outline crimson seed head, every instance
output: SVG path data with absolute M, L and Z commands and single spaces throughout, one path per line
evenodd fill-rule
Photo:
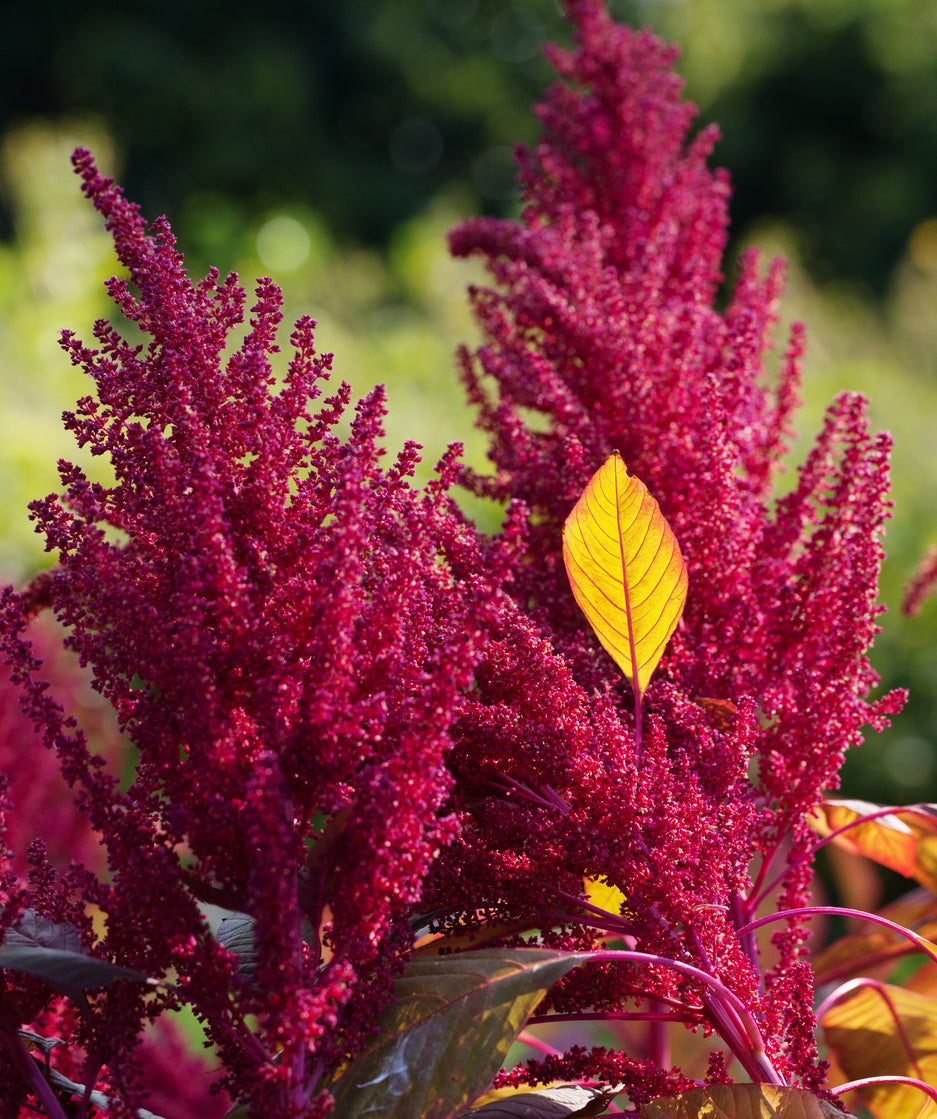
M 379 464 L 383 392 L 377 389 L 357 405 L 347 438 L 335 433 L 351 395 L 346 384 L 323 400 L 332 356 L 315 352 L 312 320 L 300 319 L 291 336 L 292 354 L 280 385 L 273 371 L 282 297 L 271 280 L 259 280 L 244 342 L 227 354 L 230 331 L 242 321 L 245 298 L 235 276 L 191 281 L 164 219 L 147 230 L 136 209 L 82 150 L 74 158 L 85 192 L 106 220 L 128 278 L 108 284 L 118 307 L 147 340 L 131 344 L 106 320 L 95 324 L 93 347 L 66 331 L 61 344 L 94 388 L 65 419 L 79 444 L 111 459 L 113 482 L 92 485 L 77 466 L 61 463 L 62 491 L 32 505 L 32 514 L 59 563 L 40 589 L 70 633 L 66 642 L 92 670 L 95 688 L 111 703 L 139 755 L 131 786 L 123 790 L 99 771 L 84 742 L 37 680 L 31 652 L 21 639 L 29 598 L 7 594 L 6 642 L 25 682 L 31 715 L 58 750 L 67 778 L 77 784 L 109 855 L 109 879 L 88 888 L 108 917 L 103 951 L 154 976 L 174 968 L 187 997 L 221 1048 L 233 1090 L 248 1090 L 277 1114 L 314 1058 L 322 1071 L 351 1054 L 370 1028 L 411 937 L 407 916 L 420 899 L 424 875 L 436 854 L 457 832 L 456 820 L 441 811 L 452 781 L 444 762 L 461 699 L 503 596 L 498 587 L 512 544 L 479 542 L 445 495 L 456 468 L 450 455 L 424 494 L 408 483 L 419 449 L 410 443 L 386 469 Z M 252 915 L 255 962 L 250 984 L 236 978 L 236 1013 L 228 1004 L 233 962 L 208 933 L 197 904 L 206 900 Z M 246 1013 L 259 1014 L 265 1044 L 284 1055 L 273 1079 L 257 1074 L 263 1050 L 244 1041 Z
M 73 157 L 86 194 L 106 220 L 126 275 L 107 287 L 140 342 L 101 319 L 89 345 L 65 331 L 63 349 L 89 376 L 89 392 L 65 418 L 78 443 L 111 462 L 111 482 L 93 484 L 77 466 L 60 463 L 61 489 L 30 508 L 58 565 L 19 595 L 8 587 L 0 600 L 0 641 L 35 731 L 50 748 L 107 853 L 107 874 L 57 873 L 36 847 L 28 885 L 10 871 L 1 881 L 7 926 L 27 903 L 46 919 L 71 922 L 88 951 L 176 984 L 153 991 L 116 982 L 79 1035 L 126 1109 L 146 1105 L 131 1054 L 145 1019 L 188 1002 L 218 1050 L 226 1088 L 258 1114 L 321 1119 L 332 1105 L 321 1080 L 353 1058 L 371 1032 L 420 925 L 454 937 L 442 950 L 485 942 L 602 950 L 551 988 L 534 1018 L 605 1015 L 619 1023 L 670 1021 L 713 1034 L 752 1079 L 821 1085 L 802 921 L 790 917 L 766 966 L 748 924 L 777 886 L 782 908 L 802 907 L 811 883 L 809 814 L 865 725 L 881 726 L 902 698 L 867 701 L 887 486 L 888 438 L 870 435 L 863 399 L 840 396 L 787 497 L 772 495 L 798 397 L 803 331 L 795 326 L 773 375 L 768 363 L 783 271 L 745 254 L 726 310 L 716 307 L 727 228 L 728 177 L 707 167 L 715 130 L 686 139 L 695 111 L 681 99 L 670 47 L 613 23 L 599 0 L 566 0 L 578 45 L 549 53 L 561 77 L 539 108 L 543 138 L 518 158 L 525 207 L 520 221 L 470 220 L 452 232 L 452 251 L 485 259 L 492 286 L 471 291 L 484 343 L 458 363 L 491 445 L 493 476 L 462 471 L 453 448 L 422 493 L 411 486 L 416 444 L 382 466 L 382 389 L 351 406 L 347 384 L 325 396 L 333 358 L 316 351 L 312 319 L 296 322 L 284 372 L 276 371 L 282 295 L 272 280 L 258 280 L 242 343 L 229 347 L 248 300 L 236 276 L 190 279 L 165 218 L 150 226 L 81 149 Z M 684 617 L 643 697 L 629 687 L 577 610 L 561 560 L 561 527 L 589 478 L 615 449 L 654 495 L 677 538 L 690 578 Z M 51 606 L 138 757 L 129 781 L 109 772 L 43 675 L 25 629 L 40 605 Z M 692 1070 L 671 1069 L 653 1038 L 648 1055 L 579 1047 L 502 1075 L 503 1084 L 577 1078 L 625 1085 L 634 1104 L 688 1087 Z M 486 540 L 459 516 L 447 493 L 458 476 L 478 493 L 511 503 L 503 534 Z M 727 1061 L 717 1053 L 699 1074 L 725 1081 Z M 206 905 L 234 912 L 213 936 Z M 0 1083 L 20 1075 L 0 1059 Z M 635 702 L 645 719 L 638 750 Z
M 531 511 L 529 549 L 516 568 L 513 592 L 518 608 L 484 658 L 452 759 L 463 832 L 434 872 L 435 904 L 454 908 L 467 882 L 507 928 L 555 928 L 542 941 L 584 947 L 616 929 L 645 951 L 697 963 L 743 997 L 762 1027 L 774 1067 L 783 1078 L 818 1079 L 809 996 L 798 962 L 804 933 L 796 923 L 777 937 L 779 960 L 764 977 L 753 940 L 739 935 L 757 901 L 749 869 L 786 873 L 782 905 L 803 905 L 809 886 L 807 816 L 825 788 L 835 787 L 844 751 L 901 706 L 898 694 L 871 704 L 865 698 L 876 680 L 865 656 L 877 628 L 875 599 L 887 502 L 888 439 L 869 434 L 864 401 L 854 394 L 838 398 L 790 496 L 775 502 L 771 483 L 781 464 L 797 402 L 804 331 L 796 325 L 773 376 L 767 362 L 782 284 L 781 262 L 762 270 L 754 253 L 745 254 L 725 312 L 715 306 L 727 229 L 728 177 L 706 165 L 717 134 L 710 127 L 686 142 L 695 109 L 681 100 L 672 51 L 649 34 L 614 25 L 599 0 L 567 0 L 578 43 L 573 51 L 549 50 L 562 79 L 539 106 L 542 139 L 518 156 L 525 209 L 521 221 L 468 220 L 450 235 L 453 253 L 483 257 L 492 282 L 471 292 L 484 343 L 459 357 L 462 376 L 490 439 L 495 475 L 469 477 L 476 493 L 522 499 Z M 560 555 L 562 525 L 591 475 L 614 449 L 648 486 L 677 536 L 690 575 L 686 614 L 644 699 L 650 726 L 640 758 L 634 748 L 631 692 L 574 605 Z M 667 970 L 646 968 L 626 977 L 574 971 L 551 992 L 547 1006 L 559 1010 L 595 1005 L 624 1012 L 638 990 L 700 1014 L 726 1036 L 718 1007 Z M 617 886 L 621 912 L 603 915 L 576 903 L 585 875 Z M 519 788 L 555 791 L 568 807 L 564 814 L 517 793 Z M 583 1056 L 550 1075 L 592 1075 Z

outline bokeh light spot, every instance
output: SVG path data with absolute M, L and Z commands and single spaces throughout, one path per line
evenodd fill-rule
M 287 215 L 278 215 L 267 220 L 257 233 L 256 246 L 258 255 L 263 264 L 273 272 L 286 272 L 298 269 L 308 259 L 310 248 L 310 238 L 304 226 L 294 218 Z

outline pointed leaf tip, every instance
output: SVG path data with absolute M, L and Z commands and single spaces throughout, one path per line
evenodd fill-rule
M 687 571 L 675 535 L 644 483 L 629 473 L 620 455 L 615 451 L 592 478 L 564 524 L 563 557 L 574 596 L 602 644 L 636 688 L 642 695 L 682 615 L 687 595 Z

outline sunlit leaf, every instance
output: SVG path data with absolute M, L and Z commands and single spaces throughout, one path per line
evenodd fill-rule
M 489 949 L 453 955 L 410 959 L 404 975 L 394 983 L 398 1001 L 379 1018 L 378 1031 L 369 1045 L 329 1088 L 335 1099 L 335 1114 L 350 1119 L 366 1114 L 388 1119 L 454 1119 L 476 1100 L 500 1069 L 507 1051 L 548 989 L 582 959 L 579 955 L 536 949 Z
M 606 879 L 586 878 L 584 882 L 584 893 L 588 901 L 593 905 L 614 915 L 620 915 L 626 905 L 626 898 L 623 892 L 617 887 L 608 883 Z
M 911 1076 L 937 1085 L 937 1001 L 927 996 L 892 985 L 882 985 L 894 1011 L 894 1015 L 879 990 L 863 987 L 829 1009 L 821 1021 L 827 1042 L 839 1066 L 850 1080 L 885 1075 Z M 880 1119 L 913 1119 L 937 1116 L 937 1106 L 919 1090 L 911 1086 L 891 1083 L 861 1089 L 866 1105 Z M 896 1014 L 901 1023 L 902 1037 L 895 1020 Z
M 546 1089 L 521 1092 L 515 1091 L 496 1100 L 462 1113 L 458 1119 L 571 1119 L 578 1117 L 598 1116 L 605 1112 L 608 1102 L 616 1093 L 577 1085 L 565 1085 Z
M 915 866 L 911 876 L 924 885 L 933 893 L 937 893 L 937 805 L 918 805 L 908 808 L 903 808 L 896 813 L 900 820 L 910 828 L 917 841 L 917 850 Z
M 885 816 L 855 824 L 832 841 L 848 850 L 859 853 L 920 882 L 937 894 L 937 805 L 922 804 L 896 809 Z M 831 799 L 821 803 L 811 818 L 812 825 L 822 835 L 826 835 L 883 807 L 866 801 Z
M 7 930 L 0 947 L 0 967 L 25 973 L 42 979 L 54 989 L 68 995 L 105 986 L 117 979 L 124 978 L 141 983 L 154 982 L 142 973 L 90 955 L 84 951 L 78 931 L 71 923 L 54 923 L 27 909 L 21 916 L 15 926 Z
M 654 498 L 640 480 L 630 475 L 618 452 L 611 455 L 590 481 L 565 523 L 563 534 L 563 555 L 573 594 L 604 647 L 642 695 L 681 616 L 687 594 L 687 573 L 677 540 Z
M 836 1105 L 820 1100 L 812 1093 L 801 1089 L 760 1084 L 715 1084 L 703 1088 L 690 1090 L 677 1097 L 658 1099 L 642 1105 L 639 1111 L 640 1119 L 840 1119 L 848 1114 Z
M 915 991 L 933 998 L 937 996 L 937 963 L 930 961 L 917 969 L 909 976 L 903 980 L 901 985 L 906 989 Z
M 910 827 L 893 813 L 854 825 L 832 841 L 847 850 L 863 855 L 908 877 L 912 876 L 915 868 L 918 842 Z M 828 799 L 818 805 L 811 818 L 811 824 L 820 835 L 825 836 L 844 826 L 880 809 L 880 805 L 858 800 Z

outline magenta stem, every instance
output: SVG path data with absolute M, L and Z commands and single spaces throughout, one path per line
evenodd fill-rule
M 739 996 L 713 976 L 690 964 L 649 953 L 625 950 L 601 950 L 579 954 L 583 960 L 640 962 L 665 967 L 697 980 L 712 991 L 714 996 L 705 1000 L 705 1007 L 712 1023 L 754 1080 L 782 1086 L 786 1083 L 774 1068 L 767 1054 L 764 1039 L 751 1013 Z
M 937 963 L 937 953 L 928 942 L 903 926 L 878 915 L 845 907 L 827 906 L 808 906 L 778 912 L 756 920 L 738 930 L 739 936 L 779 920 L 791 919 L 820 914 L 850 916 L 880 925 L 898 933 L 916 946 Z
M 531 1034 L 526 1029 L 517 1035 L 516 1041 L 522 1043 L 547 1056 L 560 1056 L 562 1052 L 544 1041 Z M 528 1025 L 536 1024 L 537 1019 L 528 1019 Z
M 36 1061 L 30 1056 L 16 1030 L 5 1024 L 0 1027 L 0 1041 L 13 1064 L 17 1067 L 30 1091 L 34 1093 L 41 1103 L 49 1119 L 68 1119 L 51 1086 L 42 1073 Z
M 818 1007 L 816 1011 L 817 1022 L 821 1022 L 822 1017 L 834 1004 L 853 991 L 866 987 L 875 990 L 884 1002 L 894 1023 L 899 1038 L 908 1056 L 910 1064 L 917 1077 L 923 1079 L 923 1072 L 918 1064 L 914 1050 L 897 1010 L 887 991 L 885 984 L 873 978 L 861 977 L 844 983 L 830 994 Z
M 759 988 L 760 992 L 764 995 L 764 980 L 757 941 L 753 931 L 749 931 L 743 934 L 737 931 L 737 935 L 743 951 L 751 962 L 758 976 Z M 744 928 L 751 919 L 753 913 L 749 903 L 737 892 L 731 899 L 730 912 L 733 924 L 737 930 Z
M 667 1024 L 671 1017 L 665 1013 L 657 1012 L 651 1012 L 644 1017 L 648 1024 L 648 1051 L 650 1059 L 660 1068 L 665 1069 L 671 1065 L 671 1051 Z M 654 999 L 650 1005 L 657 1006 L 661 1005 Z
M 561 1014 L 550 1014 L 531 1017 L 526 1024 L 530 1025 L 547 1024 L 566 1021 L 584 1022 L 589 1021 L 658 1021 L 689 1024 L 699 1024 L 704 1016 L 702 1010 L 681 1013 L 628 1011 L 616 1012 L 589 1012 Z
M 756 908 L 758 903 L 771 893 L 792 870 L 813 858 L 822 847 L 843 833 L 872 820 L 896 813 L 924 807 L 919 803 L 914 805 L 885 807 L 857 818 L 822 837 L 800 856 L 786 867 L 784 871 L 775 877 L 767 887 L 751 901 L 752 909 Z M 759 880 L 753 892 L 759 888 L 764 875 L 759 875 Z
M 828 1090 L 837 1097 L 850 1091 L 879 1084 L 898 1083 L 917 1088 L 926 1094 L 937 1103 L 937 1089 L 923 1081 L 916 1078 L 896 1075 L 882 1075 L 852 1081 Z

